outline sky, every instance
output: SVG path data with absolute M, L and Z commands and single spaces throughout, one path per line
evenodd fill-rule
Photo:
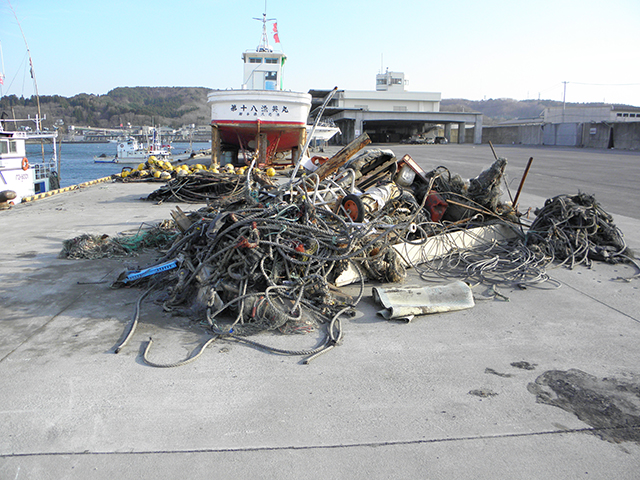
M 286 90 L 306 92 L 312 89 L 375 90 L 375 75 L 386 70 L 404 72 L 409 92 L 439 92 L 443 98 L 482 100 L 496 98 L 565 100 L 569 102 L 601 102 L 640 105 L 640 0 L 540 0 L 532 1 L 502 0 L 404 0 L 400 1 L 378 0 L 356 1 L 334 0 L 186 0 L 182 2 L 162 0 L 0 0 L 0 43 L 2 47 L 4 79 L 2 94 L 29 97 L 36 92 L 30 75 L 26 41 L 32 60 L 39 94 L 70 97 L 82 93 L 102 95 L 117 87 L 154 86 L 191 86 L 215 89 L 240 88 L 243 79 L 242 51 L 255 50 L 262 36 L 261 18 L 266 6 L 267 17 L 276 19 L 280 44 L 270 37 L 270 44 L 287 55 L 284 81 Z

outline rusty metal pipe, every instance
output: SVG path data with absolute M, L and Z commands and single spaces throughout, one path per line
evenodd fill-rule
M 529 157 L 531 158 L 529 159 L 522 178 L 515 197 L 513 201 L 513 206 L 514 210 L 517 210 L 517 203 L 521 192 L 525 181 L 531 166 L 532 165 L 533 157 Z

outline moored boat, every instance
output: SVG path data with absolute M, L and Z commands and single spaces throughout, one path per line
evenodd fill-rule
M 47 132 L 41 130 L 39 118 L 34 119 L 22 120 L 13 120 L 3 119 L 0 124 L 0 203 L 8 206 L 22 202 L 23 198 L 50 191 L 59 188 L 58 162 L 56 142 L 57 136 L 57 131 Z M 37 161 L 34 157 L 30 160 L 27 156 L 26 145 L 28 141 L 38 141 L 36 140 L 52 142 L 52 157 L 48 159 L 43 158 Z M 5 129 L 6 122 L 31 122 L 36 122 L 36 131 Z
M 119 139 L 116 148 L 116 152 L 115 156 L 109 156 L 103 155 L 94 157 L 94 163 L 101 163 L 136 164 L 146 161 L 149 157 L 154 156 L 157 158 L 165 158 L 170 156 L 170 146 L 162 145 L 155 129 L 151 138 L 145 145 L 133 137 L 127 137 Z

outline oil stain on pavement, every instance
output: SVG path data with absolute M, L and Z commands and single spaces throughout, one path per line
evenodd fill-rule
M 640 444 L 640 377 L 636 375 L 628 375 L 628 381 L 610 377 L 599 378 L 576 369 L 571 369 L 566 371 L 550 370 L 541 375 L 526 388 L 536 396 L 536 402 L 558 407 L 575 414 L 579 419 L 593 427 L 593 433 L 602 439 L 615 443 L 630 441 Z

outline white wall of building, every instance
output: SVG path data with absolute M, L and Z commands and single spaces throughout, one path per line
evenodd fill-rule
M 440 106 L 441 94 L 433 92 L 379 91 L 363 91 L 345 90 L 338 93 L 336 101 L 338 107 L 342 108 L 357 109 L 361 109 L 371 111 L 394 112 L 402 111 L 413 112 L 440 112 Z

